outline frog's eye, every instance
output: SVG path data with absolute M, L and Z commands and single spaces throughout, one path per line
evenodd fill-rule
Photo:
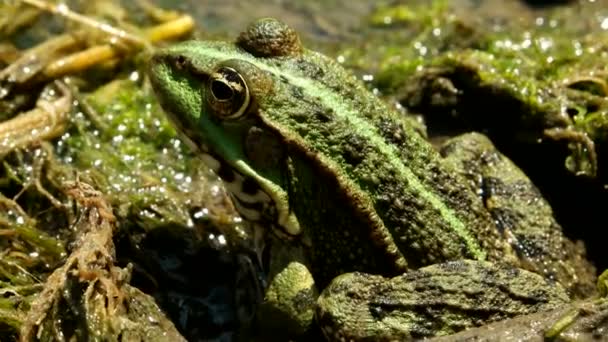
M 250 93 L 246 83 L 241 74 L 231 67 L 222 66 L 213 73 L 209 79 L 208 84 L 207 102 L 215 116 L 223 120 L 233 120 L 241 118 L 248 110 L 251 100 Z

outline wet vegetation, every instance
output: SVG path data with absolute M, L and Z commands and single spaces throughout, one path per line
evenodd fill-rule
M 142 73 L 146 56 L 156 45 L 187 37 L 192 32 L 193 20 L 189 16 L 155 7 L 144 1 L 129 9 L 111 1 L 73 3 L 70 8 L 34 1 L 2 3 L 0 23 L 0 146 L 0 293 L 0 336 L 2 341 L 27 340 L 184 340 L 166 312 L 179 316 L 185 304 L 194 319 L 218 324 L 197 325 L 195 329 L 213 327 L 197 334 L 221 334 L 235 329 L 235 319 L 229 310 L 211 318 L 204 297 L 214 290 L 221 308 L 231 305 L 238 263 L 229 250 L 224 235 L 245 234 L 244 229 L 216 179 L 180 142 L 154 101 Z M 176 286 L 178 274 L 204 271 L 195 258 L 215 260 L 211 267 L 233 268 L 226 278 L 206 281 L 198 288 Z M 180 249 L 158 247 L 168 240 L 183 245 Z M 133 10 L 146 14 L 134 19 L 127 14 Z M 182 261 L 186 266 L 177 267 L 172 259 Z M 196 337 L 196 329 L 185 334 Z M 184 256 L 193 258 L 188 266 Z
M 120 3 L 115 1 L 70 1 L 67 6 L 32 0 L 0 2 L 0 286 L 0 340 L 172 340 L 229 339 L 250 320 L 250 313 L 235 310 L 254 306 L 258 273 L 249 255 L 243 253 L 252 242 L 251 226 L 241 221 L 216 177 L 180 142 L 155 101 L 144 74 L 146 57 L 158 46 L 205 33 L 195 32 L 194 19 L 184 13 L 159 8 L 144 0 Z M 439 142 L 449 135 L 476 129 L 489 135 L 499 148 L 524 169 L 550 201 L 567 234 L 586 242 L 590 254 L 600 269 L 607 268 L 602 254 L 603 208 L 607 202 L 608 168 L 608 12 L 605 1 L 557 1 L 558 7 L 543 6 L 512 18 L 467 15 L 465 5 L 454 9 L 451 1 L 380 2 L 361 22 L 353 24 L 362 34 L 345 38 L 340 45 L 317 44 L 357 73 L 380 95 L 423 122 L 430 138 Z M 601 324 L 606 302 L 596 301 L 539 317 L 555 327 L 555 336 L 563 329 L 593 333 Z M 521 322 L 497 329 L 511 329 Z

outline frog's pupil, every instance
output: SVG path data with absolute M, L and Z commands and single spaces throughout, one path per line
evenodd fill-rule
M 211 90 L 215 98 L 221 101 L 225 101 L 231 99 L 233 96 L 233 92 L 232 87 L 229 86 L 229 85 L 222 81 L 218 80 L 213 80 L 211 86 Z

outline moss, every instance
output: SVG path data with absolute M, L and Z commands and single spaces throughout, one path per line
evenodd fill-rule
M 430 123 L 430 135 L 450 133 L 434 126 L 436 121 L 442 121 L 439 126 L 466 127 L 487 132 L 495 139 L 503 140 L 505 144 L 536 144 L 539 140 L 546 144 L 568 147 L 562 155 L 562 165 L 575 175 L 598 179 L 600 184 L 606 184 L 608 173 L 602 168 L 607 157 L 602 146 L 606 145 L 608 76 L 603 55 L 608 49 L 608 35 L 605 30 L 607 10 L 599 4 L 589 3 L 518 13 L 517 19 L 501 21 L 467 15 L 443 1 L 436 1 L 430 6 L 426 3 L 379 5 L 364 27 L 364 41 L 343 50 L 340 55 L 344 64 L 357 70 L 377 92 L 389 98 L 395 98 L 410 112 L 425 114 Z M 439 114 L 443 119 L 432 119 Z

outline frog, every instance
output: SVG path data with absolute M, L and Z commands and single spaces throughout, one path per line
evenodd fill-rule
M 260 305 L 260 326 L 287 339 L 305 333 L 317 325 L 328 340 L 356 340 L 351 333 L 359 328 L 326 316 L 339 300 L 331 301 L 331 294 L 343 295 L 349 286 L 355 286 L 374 276 L 372 284 L 385 284 L 392 279 L 429 279 L 440 284 L 446 277 L 434 275 L 447 272 L 461 279 L 502 279 L 482 282 L 486 288 L 509 289 L 536 278 L 528 293 L 512 290 L 525 309 L 509 311 L 509 315 L 530 313 L 570 299 L 588 296 L 593 292 L 594 267 L 585 257 L 584 248 L 567 239 L 553 220 L 550 208 L 535 214 L 517 201 L 542 202 L 542 195 L 511 197 L 505 190 L 511 181 L 524 182 L 507 172 L 505 183 L 495 177 L 490 187 L 474 169 L 445 156 L 402 113 L 372 93 L 361 80 L 330 57 L 305 48 L 294 28 L 272 17 L 255 20 L 233 41 L 185 41 L 156 51 L 149 60 L 147 74 L 160 105 L 186 144 L 221 178 L 242 218 L 266 229 L 264 251 L 268 280 L 264 299 Z M 394 336 L 421 337 L 454 333 L 458 329 L 403 333 Z M 381 330 L 389 337 L 395 332 L 380 327 L 361 339 L 378 339 Z M 496 298 L 492 305 L 508 307 L 509 295 Z M 468 291 L 471 284 L 466 281 L 448 291 Z M 478 188 L 480 184 L 496 191 L 490 196 Z M 484 324 L 488 319 L 475 318 L 470 325 Z M 357 281 L 345 281 L 350 274 Z M 457 325 L 461 330 L 470 324 Z M 442 291 L 432 294 L 441 298 Z

